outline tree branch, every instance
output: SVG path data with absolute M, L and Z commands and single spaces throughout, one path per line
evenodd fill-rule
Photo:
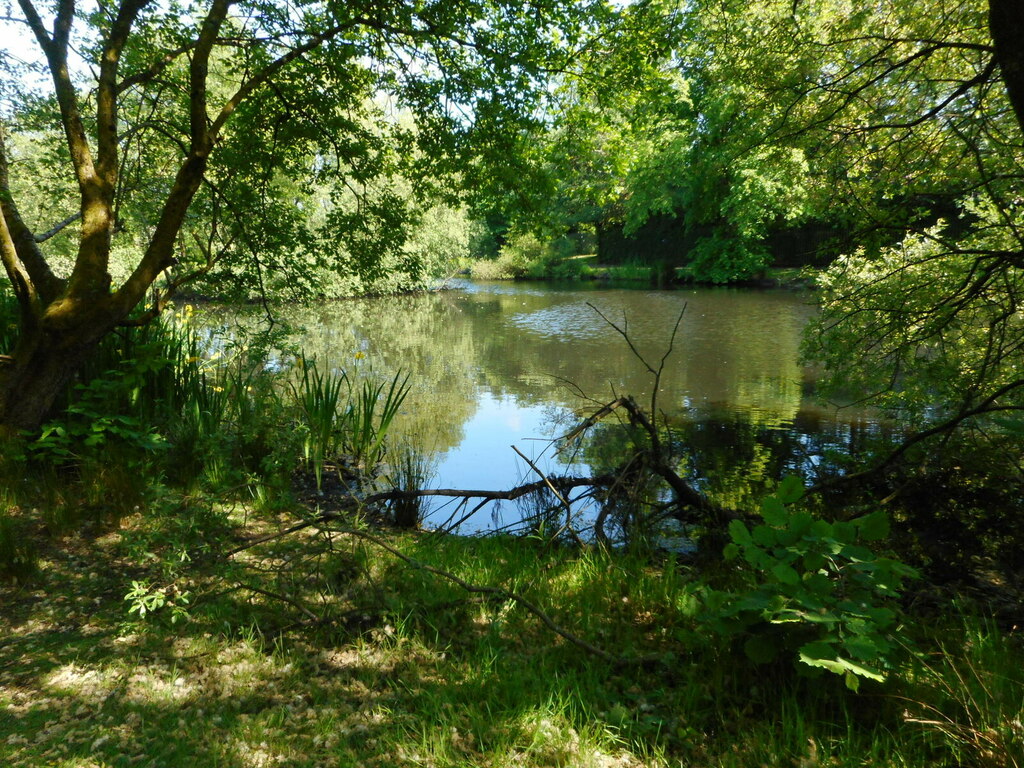
M 81 219 L 81 213 L 77 212 L 67 217 L 50 229 L 43 233 L 35 234 L 33 238 L 36 243 L 42 243 L 58 234 L 71 224 Z
M 879 474 L 893 464 L 914 446 L 934 436 L 948 432 L 971 418 L 991 413 L 1008 410 L 1017 410 L 1017 406 L 1011 408 L 994 405 L 997 400 L 1015 390 L 1024 387 L 1024 379 L 1018 379 L 999 388 L 974 407 L 964 407 L 955 415 L 931 428 L 915 433 L 905 440 L 884 459 L 874 466 L 864 470 L 825 481 L 809 488 L 807 492 L 818 492 L 861 481 Z
M 3 219 L 9 245 L 5 246 L 4 265 L 12 282 L 16 287 L 23 283 L 32 286 L 32 295 L 44 305 L 52 301 L 63 291 L 64 282 L 53 273 L 40 250 L 35 236 L 24 222 L 13 199 L 9 182 L 9 168 L 6 147 L 6 126 L 0 121 L 0 215 Z M 23 271 L 20 278 L 16 279 L 14 275 Z

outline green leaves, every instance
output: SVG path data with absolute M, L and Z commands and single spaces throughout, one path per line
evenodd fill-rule
M 725 559 L 738 561 L 748 582 L 747 590 L 727 592 L 705 591 L 703 619 L 716 630 L 728 636 L 744 635 L 744 652 L 754 663 L 766 663 L 785 650 L 806 666 L 840 674 L 852 690 L 858 690 L 861 678 L 882 681 L 894 646 L 888 635 L 894 630 L 898 614 L 888 603 L 898 595 L 904 579 L 916 576 L 914 570 L 895 560 L 878 556 L 869 545 L 884 540 L 889 534 L 889 519 L 880 511 L 849 521 L 830 522 L 790 508 L 803 497 L 804 489 L 799 477 L 787 477 L 761 505 L 762 523 L 750 528 L 740 520 L 732 520 L 728 528 L 731 541 L 724 549 Z

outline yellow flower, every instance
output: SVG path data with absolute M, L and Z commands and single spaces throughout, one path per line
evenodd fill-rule
M 360 360 L 358 359 L 363 359 L 367 356 L 361 351 L 359 351 L 354 354 L 355 359 Z
M 224 388 L 220 386 L 214 386 L 213 389 L 214 391 L 219 393 L 224 391 Z

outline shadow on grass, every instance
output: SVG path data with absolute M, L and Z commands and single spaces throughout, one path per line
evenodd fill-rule
M 898 737 L 901 706 L 880 687 L 871 696 L 851 697 L 832 676 L 807 680 L 780 668 L 753 668 L 701 637 L 679 603 L 688 573 L 668 563 L 654 568 L 613 556 L 547 549 L 519 540 L 439 540 L 407 534 L 388 539 L 408 553 L 476 582 L 511 586 L 549 609 L 554 619 L 615 654 L 665 654 L 668 665 L 611 667 L 550 633 L 514 603 L 474 601 L 458 588 L 353 539 L 334 541 L 329 569 L 306 552 L 311 540 L 290 539 L 269 544 L 249 562 L 233 565 L 215 557 L 197 558 L 172 574 L 196 595 L 187 618 L 173 625 L 160 610 L 144 623 L 130 617 L 124 598 L 132 580 L 168 578 L 168 553 L 156 552 L 147 564 L 128 523 L 94 536 L 70 538 L 45 551 L 34 583 L 2 589 L 0 661 L 0 766 L 223 766 L 519 766 L 804 765 L 934 765 L 935 751 Z M 333 609 L 337 622 L 315 627 L 295 606 L 236 586 L 244 566 L 245 578 L 292 595 L 305 586 L 311 604 Z M 282 581 L 279 564 L 288 563 L 289 580 Z

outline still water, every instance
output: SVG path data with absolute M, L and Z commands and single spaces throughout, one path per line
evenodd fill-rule
M 621 448 L 612 436 L 574 457 L 558 454 L 550 439 L 564 434 L 602 404 L 627 393 L 649 406 L 656 380 L 639 357 L 657 370 L 665 359 L 655 404 L 671 422 L 683 469 L 692 482 L 734 504 L 789 471 L 812 475 L 829 451 L 849 451 L 878 426 L 862 414 L 826 408 L 812 400 L 813 373 L 798 362 L 801 331 L 815 310 L 811 293 L 723 288 L 695 288 L 671 291 L 522 283 L 463 283 L 436 293 L 332 303 L 288 319 L 306 328 L 297 341 L 307 356 L 357 375 L 389 377 L 399 370 L 410 373 L 411 390 L 393 430 L 393 444 L 408 443 L 434 457 L 433 487 L 499 490 L 539 478 L 511 448 L 514 444 L 546 473 L 581 474 L 609 469 Z M 513 509 L 491 509 L 465 523 L 465 532 L 500 525 L 519 514 Z M 433 522 L 448 516 L 445 509 L 436 509 Z M 608 320 L 626 332 L 634 350 Z

